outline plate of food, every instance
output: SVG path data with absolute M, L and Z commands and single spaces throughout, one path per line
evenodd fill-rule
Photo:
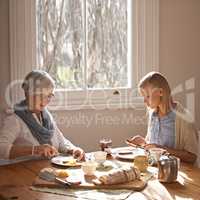
M 121 160 L 133 161 L 136 156 L 141 155 L 145 155 L 145 150 L 139 148 L 135 148 L 131 150 L 122 150 L 117 152 L 116 157 L 117 158 Z
M 81 166 L 81 162 L 78 162 L 76 158 L 75 160 L 72 156 L 55 156 L 57 157 L 53 157 L 51 160 L 51 163 L 57 165 L 65 167 L 79 167 Z

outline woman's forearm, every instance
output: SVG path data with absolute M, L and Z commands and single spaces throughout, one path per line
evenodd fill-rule
M 10 151 L 10 157 L 8 158 L 13 159 L 14 159 L 21 156 L 25 156 L 32 155 L 33 152 L 31 151 L 33 150 L 32 147 L 33 146 L 14 146 L 16 145 L 12 146 L 11 150 Z
M 184 150 L 180 150 L 169 148 L 165 148 L 169 153 L 175 156 L 180 158 L 181 160 L 182 161 L 190 163 L 194 163 L 196 161 L 197 157 L 195 154 L 189 152 Z

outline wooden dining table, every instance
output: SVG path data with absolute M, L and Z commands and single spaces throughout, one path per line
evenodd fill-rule
M 10 165 L 0 166 L 0 200 L 9 200 L 13 199 L 22 200 L 54 200 L 52 199 L 60 200 L 64 200 L 68 199 L 70 200 L 77 199 L 77 197 L 67 196 L 43 192 L 34 191 L 30 189 L 33 182 L 42 168 L 51 166 L 50 160 L 35 160 L 33 161 L 28 161 Z M 178 175 L 177 181 L 172 183 L 160 183 L 157 178 L 153 178 L 149 180 L 147 186 L 141 191 L 134 191 L 125 199 L 131 200 L 135 199 L 140 200 L 148 200 L 146 199 L 155 200 L 172 200 L 170 199 L 182 200 L 189 199 L 200 200 L 200 169 L 193 166 L 193 165 L 185 163 L 181 163 L 180 168 Z

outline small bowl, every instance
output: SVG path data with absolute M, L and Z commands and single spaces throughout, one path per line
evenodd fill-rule
M 106 160 L 107 156 L 107 152 L 103 151 L 97 151 L 99 152 L 94 152 L 94 155 L 93 153 L 95 161 L 100 164 L 103 164 Z
M 87 161 L 82 163 L 82 168 L 81 166 L 83 173 L 84 171 L 84 174 L 89 176 L 94 175 L 95 171 L 96 171 L 97 163 L 93 161 Z

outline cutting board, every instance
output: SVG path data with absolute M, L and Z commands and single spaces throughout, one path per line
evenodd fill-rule
M 83 182 L 79 185 L 77 185 L 65 186 L 68 188 L 91 189 L 129 189 L 137 191 L 140 191 L 144 189 L 147 183 L 141 180 L 135 180 L 135 181 L 123 184 L 109 185 L 96 185 L 90 182 Z M 38 177 L 37 177 L 33 183 L 33 186 L 38 187 L 58 188 L 61 188 L 66 187 L 62 185 L 54 182 L 50 182 L 43 180 Z
M 129 189 L 137 191 L 140 191 L 144 189 L 147 184 L 147 181 L 140 180 L 136 180 L 132 182 L 120 184 L 112 185 L 96 185 L 91 181 L 97 177 L 95 176 L 84 176 L 84 175 L 80 169 L 75 169 L 77 170 L 72 173 L 76 174 L 76 176 L 80 177 L 81 183 L 82 184 L 76 185 L 71 185 L 70 188 L 89 189 Z M 40 187 L 57 188 L 62 188 L 64 187 L 69 188 L 69 186 L 67 186 L 54 182 L 52 182 L 46 181 L 38 177 L 37 176 L 32 185 L 36 187 Z

